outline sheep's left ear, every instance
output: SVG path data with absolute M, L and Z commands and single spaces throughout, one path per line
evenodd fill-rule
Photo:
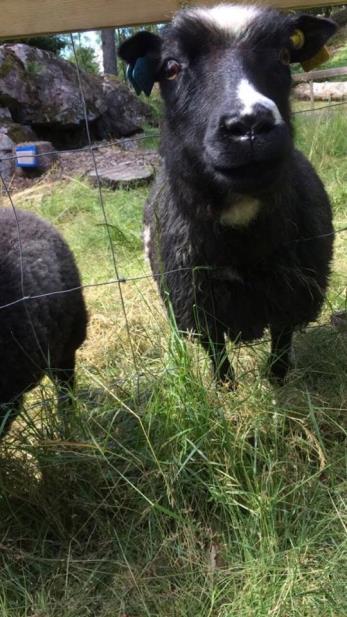
M 291 62 L 301 62 L 305 70 L 309 70 L 327 60 L 329 56 L 324 44 L 328 41 L 328 39 L 337 31 L 337 24 L 333 21 L 329 19 L 311 16 L 312 15 L 303 14 L 294 19 L 293 30 L 290 37 L 291 47 Z
M 161 39 L 159 36 L 147 31 L 141 31 L 136 34 L 124 42 L 120 47 L 118 51 L 120 57 L 128 63 L 127 76 L 138 95 L 142 92 L 149 96 L 157 79 L 160 67 Z

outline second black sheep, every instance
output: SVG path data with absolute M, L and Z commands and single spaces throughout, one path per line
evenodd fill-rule
M 76 351 L 86 338 L 87 313 L 82 293 L 79 273 L 72 253 L 60 234 L 48 223 L 28 212 L 2 208 L 0 212 L 0 417 L 0 438 L 6 434 L 15 418 L 20 412 L 23 395 L 37 385 L 46 373 L 56 382 L 60 401 L 70 394 L 74 384 Z M 24 299 L 29 296 L 40 296 L 33 299 Z

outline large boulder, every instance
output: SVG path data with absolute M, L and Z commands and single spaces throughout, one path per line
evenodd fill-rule
M 22 141 L 31 141 L 36 139 L 36 135 L 29 126 L 21 125 L 12 121 L 11 114 L 7 108 L 0 108 L 0 173 L 3 180 L 9 180 L 15 171 L 16 166 L 15 149 L 16 144 Z
M 23 44 L 5 44 L 0 47 L 0 106 L 8 109 L 14 122 L 30 126 L 40 138 L 49 139 L 57 146 L 70 143 L 85 143 L 84 114 L 76 66 L 52 53 Z M 115 79 L 97 76 L 81 71 L 81 86 L 86 103 L 87 115 L 93 137 L 97 139 L 107 136 L 116 137 L 129 136 L 141 130 L 143 124 L 150 116 L 149 108 L 135 97 L 126 85 Z
M 96 122 L 96 131 L 99 138 L 106 139 L 113 135 L 117 137 L 130 136 L 138 132 L 146 120 L 151 120 L 151 115 L 150 108 L 136 97 L 132 93 L 127 85 L 116 77 L 111 75 L 105 75 L 101 81 L 106 107 L 105 111 Z
M 15 145 L 23 141 L 28 141 L 37 140 L 37 136 L 31 127 L 27 125 L 23 125 L 12 121 L 7 119 L 0 119 L 0 133 L 8 136 L 12 140 Z M 0 108 L 0 113 L 1 115 L 2 108 Z
M 14 172 L 15 168 L 15 159 L 13 158 L 14 150 L 14 142 L 4 133 L 0 131 L 0 170 L 1 180 L 8 180 Z

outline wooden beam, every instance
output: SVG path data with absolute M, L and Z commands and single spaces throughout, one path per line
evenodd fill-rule
M 183 6 L 196 4 L 209 5 L 217 4 L 219 0 L 192 0 L 187 2 L 178 0 L 0 0 L 0 38 L 53 33 L 66 32 L 105 28 L 114 26 L 135 25 L 150 23 L 161 23 L 169 20 L 174 12 Z M 325 6 L 330 4 L 329 0 L 270 0 L 265 3 L 282 8 L 299 8 Z M 334 0 L 334 4 L 345 4 L 345 0 Z
M 324 69 L 314 71 L 310 71 L 306 73 L 302 73 L 292 74 L 293 81 L 298 83 L 303 82 L 324 80 L 341 76 L 347 76 L 347 67 L 336 67 L 338 68 Z

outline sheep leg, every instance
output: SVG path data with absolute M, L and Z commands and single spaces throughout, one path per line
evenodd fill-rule
M 269 370 L 269 378 L 271 382 L 283 383 L 287 373 L 291 365 L 291 361 L 290 358 L 292 346 L 293 328 L 286 328 L 280 329 L 270 326 L 271 338 L 272 343 L 271 346 L 271 351 L 268 368 Z
M 205 335 L 201 338 L 201 342 L 204 348 L 208 353 L 213 365 L 214 374 L 217 381 L 219 382 L 228 384 L 231 389 L 235 389 L 235 374 L 228 358 L 225 340 L 223 332 L 215 336 L 213 341 L 209 335 Z
M 73 396 L 75 381 L 75 352 L 67 354 L 61 364 L 61 368 L 57 368 L 54 376 L 56 384 L 58 397 L 58 413 L 64 426 L 64 430 L 68 429 L 69 425 L 70 412 L 73 400 Z
M 21 398 L 11 403 L 0 403 L 0 439 L 3 439 L 10 429 L 13 422 L 20 410 L 22 400 Z

